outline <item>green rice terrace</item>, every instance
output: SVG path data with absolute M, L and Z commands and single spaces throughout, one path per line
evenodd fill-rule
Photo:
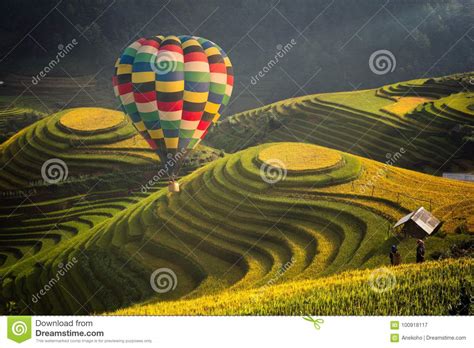
M 151 150 L 120 111 L 87 106 L 44 115 L 0 144 L 0 220 L 0 313 L 141 315 L 146 314 L 249 314 L 300 315 L 315 311 L 322 315 L 454 314 L 462 286 L 472 290 L 474 227 L 474 184 L 426 174 L 445 168 L 469 171 L 473 161 L 468 152 L 472 145 L 473 108 L 471 80 L 473 73 L 440 78 L 409 81 L 372 90 L 324 94 L 291 99 L 228 117 L 186 161 L 179 178 L 181 192 L 171 194 L 166 188 L 167 180 L 158 174 L 162 167 L 158 156 Z M 441 229 L 425 240 L 427 263 L 416 266 L 414 238 L 404 238 L 398 229 L 391 229 L 396 221 L 422 205 L 443 222 Z M 388 250 L 396 243 L 404 264 L 388 268 Z M 154 279 L 157 270 L 171 271 L 168 277 Z M 55 159 L 54 167 L 44 167 L 49 160 Z
M 461 171 L 472 170 L 472 145 L 474 121 L 474 73 L 465 73 L 438 78 L 422 79 L 393 84 L 370 90 L 310 95 L 286 100 L 234 115 L 220 122 L 206 138 L 207 144 L 231 152 L 264 142 L 287 141 L 308 142 L 340 150 L 384 162 L 388 154 L 396 153 L 402 148 L 406 150 L 404 156 L 397 161 L 396 166 L 439 175 L 441 170 L 448 171 Z M 387 110 L 387 106 L 396 108 L 408 98 L 414 106 L 407 112 L 400 113 Z
M 32 98 L 20 98 L 16 99 L 12 97 L 1 97 L 0 98 L 0 144 L 14 135 L 20 130 L 37 121 L 47 114 L 45 109 L 37 106 Z

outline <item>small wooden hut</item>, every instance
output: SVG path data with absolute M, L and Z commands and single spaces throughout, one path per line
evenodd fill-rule
M 416 210 L 401 218 L 393 227 L 393 229 L 403 225 L 401 232 L 406 236 L 408 235 L 418 239 L 422 239 L 435 233 L 439 230 L 442 224 L 436 217 L 423 207 L 421 207 Z

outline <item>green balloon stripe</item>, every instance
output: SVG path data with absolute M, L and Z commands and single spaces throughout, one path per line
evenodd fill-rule
M 131 47 L 127 47 L 123 53 L 123 55 L 127 55 L 133 57 L 135 56 L 137 51 L 136 49 Z
M 185 81 L 194 82 L 199 82 L 206 83 L 210 82 L 210 74 L 208 73 L 199 72 L 189 71 L 185 71 Z
M 133 114 L 138 112 L 136 105 L 137 104 L 131 103 L 123 105 L 123 106 L 127 114 Z
M 195 131 L 194 130 L 190 130 L 180 129 L 179 134 L 179 138 L 192 138 L 193 135 Z
M 223 106 L 227 105 L 230 99 L 230 96 L 226 94 L 226 96 L 225 94 L 222 101 L 222 105 L 225 105 Z
M 173 130 L 177 130 L 179 129 L 180 121 L 181 120 L 173 121 L 162 120 L 160 121 L 162 129 Z
M 210 92 L 221 95 L 224 95 L 225 93 L 226 88 L 226 84 L 211 83 L 210 86 Z
M 141 112 L 139 113 L 142 120 L 143 121 L 155 121 L 159 120 L 159 115 L 157 111 L 153 111 L 151 112 Z

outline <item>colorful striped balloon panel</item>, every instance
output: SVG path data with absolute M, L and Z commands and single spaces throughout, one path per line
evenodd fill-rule
M 192 36 L 174 36 L 170 35 L 139 39 L 127 47 L 116 63 L 113 79 L 114 90 L 122 109 L 129 117 L 135 127 L 162 159 L 179 151 L 187 152 L 195 148 L 205 136 L 210 126 L 218 120 L 228 102 L 232 92 L 233 80 L 233 72 L 230 60 L 222 49 L 213 42 L 203 38 Z

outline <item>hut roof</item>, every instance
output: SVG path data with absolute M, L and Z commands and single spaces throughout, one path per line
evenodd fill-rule
M 441 222 L 432 214 L 423 207 L 421 207 L 416 210 L 403 217 L 393 226 L 394 228 L 404 224 L 410 220 L 414 222 L 422 229 L 428 234 L 433 233 L 440 224 Z

